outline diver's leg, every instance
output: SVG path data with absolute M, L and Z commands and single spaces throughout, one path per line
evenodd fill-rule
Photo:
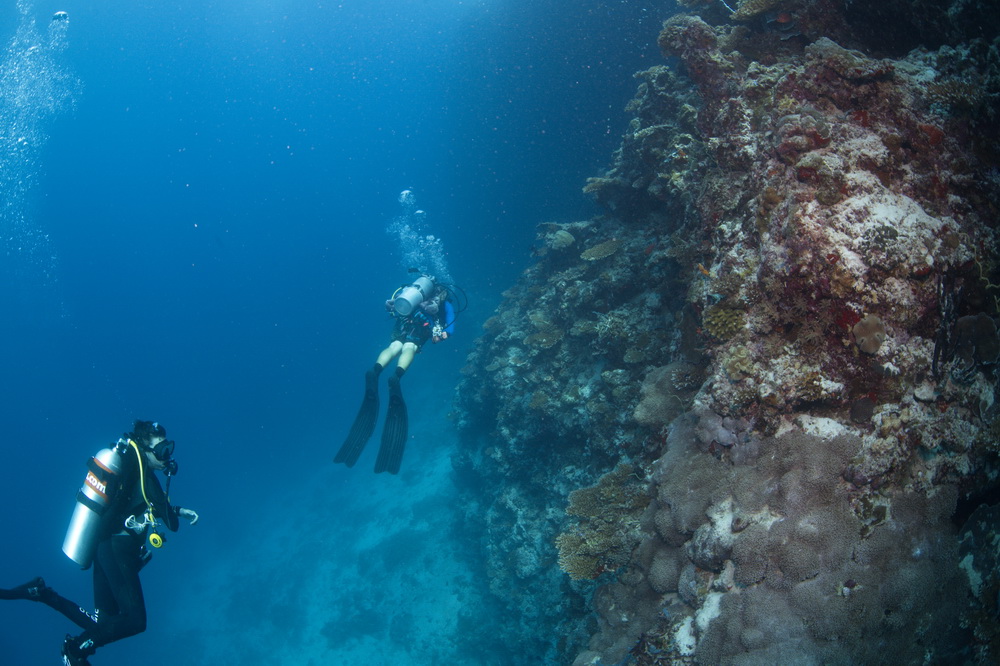
M 401 350 L 397 366 L 397 376 L 401 376 L 408 368 L 412 362 L 419 348 L 414 342 L 407 342 L 402 344 Z
M 98 585 L 98 575 L 95 570 L 95 603 L 97 607 L 97 624 L 72 640 L 79 646 L 90 653 L 98 647 L 143 632 L 146 627 L 146 612 L 141 584 L 139 578 L 139 571 L 142 567 L 141 551 L 134 537 L 129 535 L 117 535 L 99 543 L 95 559 L 95 567 L 100 567 L 103 582 Z
M 39 600 L 54 609 L 82 629 L 86 630 L 91 629 L 96 626 L 96 617 L 77 604 L 70 600 L 63 597 L 50 588 L 45 587 Z
M 394 340 L 389 346 L 380 353 L 375 364 L 384 369 L 392 360 L 394 358 L 399 355 L 404 348 L 404 343 L 398 340 Z
M 119 610 L 111 583 L 105 569 L 105 558 L 97 558 L 95 552 L 95 559 L 93 569 L 93 590 L 95 614 L 98 618 L 102 615 L 110 617 L 118 614 Z
M 66 617 L 82 629 L 89 629 L 96 625 L 94 617 L 77 604 L 63 597 L 46 585 L 44 580 L 39 577 L 20 586 L 10 589 L 0 589 L 0 600 L 24 599 L 44 603 Z

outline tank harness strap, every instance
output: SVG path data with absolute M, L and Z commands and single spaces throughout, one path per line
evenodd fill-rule
M 99 515 L 103 515 L 103 514 L 107 506 L 98 503 L 91 499 L 81 490 L 79 490 L 76 497 L 77 501 Z
M 99 480 L 103 482 L 106 482 L 114 476 L 114 473 L 104 465 L 95 457 L 91 457 L 87 465 L 90 472 Z

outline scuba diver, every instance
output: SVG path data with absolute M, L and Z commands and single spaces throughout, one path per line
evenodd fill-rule
M 435 344 L 448 339 L 454 332 L 455 317 L 465 308 L 455 310 L 459 293 L 465 300 L 460 288 L 438 283 L 432 275 L 422 275 L 410 284 L 401 286 L 385 304 L 386 309 L 396 320 L 389 345 L 379 355 L 372 369 L 366 371 L 364 399 L 347 437 L 334 458 L 334 462 L 353 466 L 373 433 L 379 410 L 378 378 L 382 371 L 394 358 L 398 359 L 394 374 L 388 378 L 389 403 L 374 472 L 398 473 L 407 437 L 408 416 L 399 381 L 427 340 Z
M 173 457 L 174 441 L 166 439 L 166 429 L 158 423 L 136 420 L 132 430 L 108 448 L 102 450 L 88 462 L 88 475 L 77 497 L 77 503 L 63 546 L 64 552 L 85 570 L 93 564 L 94 612 L 90 613 L 75 603 L 59 595 L 41 577 L 11 589 L 0 589 L 0 599 L 22 599 L 45 603 L 84 630 L 79 636 L 67 635 L 62 646 L 63 664 L 67 666 L 89 666 L 88 658 L 101 646 L 143 632 L 146 627 L 146 611 L 139 573 L 152 556 L 150 549 L 162 546 L 164 538 L 160 531 L 160 522 L 172 531 L 177 531 L 180 517 L 195 525 L 199 517 L 195 511 L 171 505 L 168 497 L 170 481 L 178 467 Z M 159 469 L 167 476 L 167 492 L 163 490 L 155 473 Z

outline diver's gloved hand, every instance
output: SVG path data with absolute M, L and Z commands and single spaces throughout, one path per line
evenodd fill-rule
M 195 525 L 199 519 L 199 515 L 193 510 L 185 508 L 178 508 L 177 512 L 179 516 L 188 519 L 190 525 Z

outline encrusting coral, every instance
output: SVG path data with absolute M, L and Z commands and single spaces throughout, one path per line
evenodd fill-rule
M 556 538 L 560 567 L 574 579 L 593 579 L 607 571 L 614 571 L 628 563 L 632 550 L 642 538 L 638 519 L 650 500 L 644 484 L 635 477 L 635 469 L 630 464 L 621 464 L 602 477 L 595 486 L 576 490 L 570 493 L 567 515 L 578 517 L 580 522 L 566 530 Z
M 460 478 L 469 479 L 470 524 L 488 517 L 484 549 L 494 591 L 508 605 L 499 636 L 555 663 L 876 663 L 890 653 L 897 663 L 990 663 L 999 659 L 995 559 L 986 546 L 1000 535 L 1000 522 L 989 506 L 1000 474 L 998 274 L 995 201 L 1000 200 L 1000 15 L 982 3 L 920 3 L 910 0 L 835 0 L 728 3 L 684 0 L 691 12 L 667 20 L 657 42 L 676 66 L 657 65 L 640 74 L 630 124 L 607 172 L 589 180 L 584 189 L 604 210 L 592 220 L 542 227 L 539 257 L 510 291 L 477 343 L 458 393 L 456 419 L 467 444 L 453 461 Z M 624 506 L 600 492 L 627 467 L 649 504 Z M 545 589 L 545 603 L 527 602 L 519 589 Z

